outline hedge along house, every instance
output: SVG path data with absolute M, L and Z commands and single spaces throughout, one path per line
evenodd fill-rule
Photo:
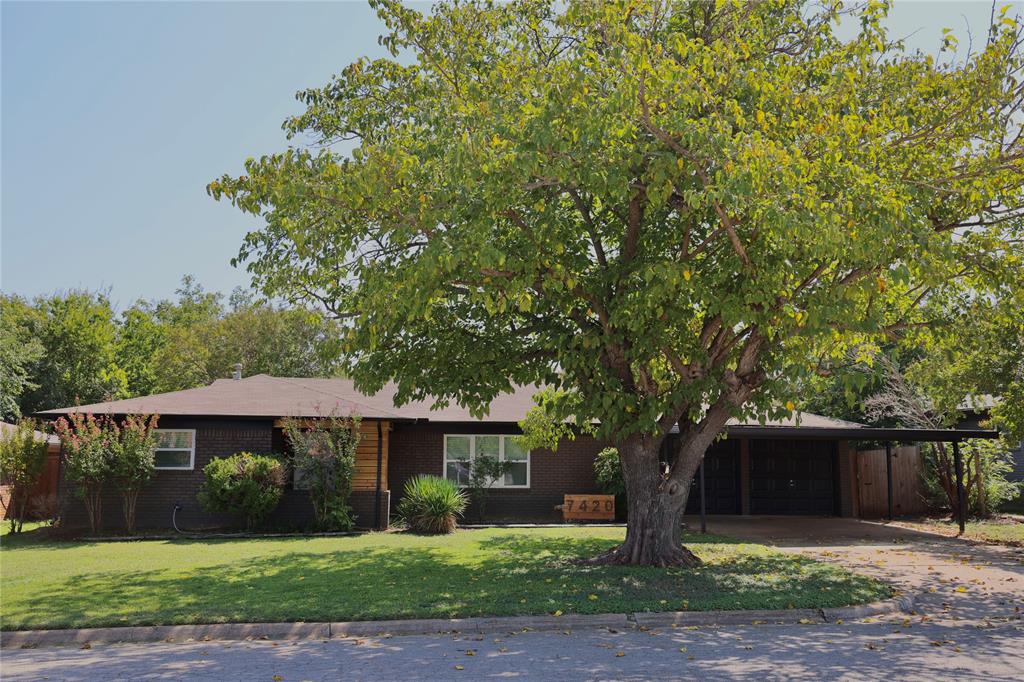
M 360 416 L 361 431 L 351 503 L 361 528 L 385 528 L 407 480 L 418 474 L 445 476 L 464 485 L 468 480 L 470 460 L 487 454 L 510 463 L 510 471 L 492 488 L 488 501 L 488 517 L 503 520 L 556 520 L 564 494 L 599 493 L 593 465 L 596 454 L 609 444 L 584 435 L 562 443 L 556 451 L 522 449 L 512 437 L 521 433 L 518 424 L 533 406 L 534 387 L 523 387 L 495 399 L 486 418 L 478 419 L 457 404 L 434 410 L 430 401 L 394 406 L 394 385 L 372 396 L 359 393 L 348 379 L 287 378 L 259 375 L 220 380 L 204 387 L 137 398 L 45 411 L 38 416 L 54 419 L 72 412 L 114 415 L 160 414 L 155 476 L 140 493 L 137 512 L 138 527 L 170 528 L 173 517 L 181 530 L 224 526 L 234 520 L 202 511 L 195 497 L 203 482 L 203 467 L 212 459 L 243 451 L 288 454 L 281 422 L 287 417 Z M 708 513 L 731 514 L 858 515 L 854 442 L 870 440 L 952 440 L 990 434 L 981 431 L 939 432 L 881 429 L 804 413 L 800 418 L 762 424 L 731 423 L 724 438 L 710 449 L 690 500 L 690 511 L 698 512 L 702 501 Z M 307 492 L 296 487 L 293 476 L 269 524 L 280 527 L 302 527 L 312 520 L 312 511 Z M 73 527 L 87 524 L 83 503 L 71 497 L 62 476 L 65 523 Z M 118 504 L 111 489 L 104 503 L 104 529 L 117 528 L 121 523 Z M 665 441 L 666 456 L 672 446 L 672 435 Z

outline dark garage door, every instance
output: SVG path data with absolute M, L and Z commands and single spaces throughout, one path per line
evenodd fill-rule
M 835 515 L 835 453 L 832 442 L 789 440 L 750 440 L 750 511 L 754 514 Z
M 741 514 L 738 440 L 725 440 L 714 444 L 705 456 L 705 468 L 706 509 L 709 514 Z M 687 504 L 687 514 L 698 514 L 700 509 L 699 472 L 694 478 Z

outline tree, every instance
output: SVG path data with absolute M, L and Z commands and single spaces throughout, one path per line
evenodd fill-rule
M 122 496 L 122 509 L 126 532 L 133 533 L 136 526 L 136 511 L 138 495 L 143 485 L 150 480 L 155 470 L 156 429 L 158 421 L 158 415 L 128 415 L 121 424 L 110 421 L 110 475 Z
M 31 382 L 36 388 L 29 388 L 20 396 L 19 405 L 22 412 L 28 414 L 43 409 L 127 397 L 127 378 L 117 363 L 115 343 L 117 331 L 116 320 L 108 298 L 102 292 L 72 291 L 68 293 L 36 298 L 32 304 L 17 296 L 7 297 L 3 308 L 6 325 L 8 319 L 23 330 L 24 338 L 36 341 L 45 351 L 29 366 Z
M 865 414 L 870 423 L 893 421 L 902 428 L 939 429 L 955 425 L 959 417 L 956 403 L 944 410 L 940 402 L 929 396 L 929 389 L 935 390 L 935 386 L 922 386 L 907 378 L 898 365 L 885 355 L 876 358 L 880 376 L 884 378 L 881 388 L 864 400 Z M 1012 467 L 1006 462 L 1006 443 L 968 442 L 961 446 L 964 466 L 964 483 L 968 512 L 985 518 L 993 508 L 1017 495 L 1019 486 L 1007 481 L 1005 477 Z M 927 445 L 925 451 L 926 474 L 925 487 L 929 503 L 950 510 L 952 520 L 958 519 L 960 507 L 954 458 L 946 443 L 936 442 Z
M 75 494 L 82 499 L 86 508 L 91 533 L 95 534 L 102 524 L 102 492 L 111 472 L 112 443 L 116 438 L 110 419 L 105 416 L 96 417 L 91 414 L 76 413 L 60 418 L 54 422 L 55 430 L 61 441 L 63 462 L 62 471 L 67 480 L 75 486 Z
M 18 398 L 25 392 L 37 389 L 38 385 L 31 381 L 31 367 L 40 360 L 44 352 L 42 345 L 37 340 L 30 337 L 12 321 L 8 323 L 5 315 L 5 322 L 0 328 L 0 420 L 15 420 L 22 416 Z M 0 301 L 0 315 L 4 310 L 3 301 Z
M 216 379 L 230 376 L 236 363 L 241 363 L 246 374 L 265 373 L 280 376 L 332 376 L 337 371 L 340 346 L 337 323 L 314 311 L 297 307 L 280 307 L 256 300 L 246 292 L 235 290 L 227 308 L 219 294 L 207 292 L 190 277 L 186 276 L 177 292 L 178 300 L 148 304 L 148 313 L 158 324 L 159 336 L 150 332 L 139 319 L 143 311 L 138 306 L 125 316 L 125 332 L 129 322 L 134 322 L 132 329 L 137 331 L 132 340 L 144 342 L 135 349 L 151 353 L 146 369 L 152 376 L 152 391 L 180 390 L 208 384 Z
M 3 511 L 9 522 L 11 533 L 21 533 L 24 522 L 28 500 L 46 465 L 48 445 L 46 439 L 36 431 L 34 421 L 26 419 L 19 422 L 15 428 L 0 433 L 0 479 L 8 488 L 8 499 L 4 504 Z
M 345 322 L 348 369 L 361 389 L 372 392 L 394 379 L 399 402 L 434 396 L 440 405 L 455 400 L 481 414 L 495 396 L 516 384 L 545 384 L 538 407 L 553 424 L 591 424 L 618 449 L 629 499 L 626 540 L 594 562 L 694 566 L 700 560 L 680 544 L 680 521 L 695 471 L 731 416 L 772 417 L 793 407 L 789 386 L 857 343 L 880 340 L 926 322 L 922 302 L 940 287 L 986 288 L 982 268 L 1010 267 L 1020 256 L 1022 186 L 1020 28 L 1005 12 L 997 16 L 985 45 L 963 60 L 905 52 L 882 28 L 886 6 L 876 1 L 845 13 L 834 4 L 701 2 L 438 3 L 427 16 L 390 0 L 375 0 L 392 58 L 357 61 L 326 85 L 298 93 L 307 111 L 284 122 L 287 135 L 314 143 L 245 162 L 245 175 L 214 180 L 207 191 L 266 221 L 246 238 L 238 254 L 265 295 L 318 304 Z M 667 475 L 659 469 L 658 448 L 676 423 L 681 428 Z M 836 22 L 844 15 L 860 28 L 848 41 L 836 36 Z

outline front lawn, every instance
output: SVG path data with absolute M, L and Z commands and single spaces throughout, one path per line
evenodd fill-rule
M 444 537 L 419 537 L 403 533 L 371 534 L 353 537 L 123 542 L 42 542 L 28 538 L 4 537 L 0 554 L 0 584 L 3 601 L 0 625 L 4 630 L 37 628 L 226 622 L 355 620 L 496 615 L 733 609 L 766 609 L 838 606 L 873 601 L 890 595 L 888 586 L 833 565 L 763 547 L 705 535 L 687 538 L 706 565 L 696 570 L 577 566 L 567 559 L 594 555 L 622 540 L 623 528 L 466 529 Z

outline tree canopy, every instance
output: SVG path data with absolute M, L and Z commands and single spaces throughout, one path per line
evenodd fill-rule
M 176 300 L 138 301 L 118 314 L 105 293 L 74 291 L 27 300 L 17 296 L 0 296 L 0 309 L 4 322 L 0 332 L 0 417 L 9 418 L 39 410 L 197 387 L 231 375 L 235 363 L 241 363 L 246 374 L 266 373 L 281 376 L 334 376 L 339 368 L 339 335 L 337 323 L 310 309 L 277 306 L 255 299 L 250 292 L 236 291 L 225 305 L 222 295 L 206 291 L 190 277 L 184 278 Z
M 813 371 L 822 356 L 841 354 L 851 342 L 878 338 L 921 321 L 919 301 L 942 285 L 988 286 L 975 263 L 1000 249 L 1020 254 L 1008 233 L 1019 234 L 1022 176 L 1019 130 L 1019 28 L 1003 14 L 984 47 L 962 62 L 903 52 L 881 27 L 886 5 L 872 2 L 848 20 L 860 20 L 860 30 L 850 41 L 836 37 L 837 4 L 812 13 L 798 3 L 577 3 L 521 2 L 500 6 L 441 3 L 427 16 L 393 2 L 374 2 L 390 32 L 381 39 L 397 58 L 357 61 L 326 86 L 298 93 L 308 110 L 284 124 L 288 134 L 318 143 L 246 162 L 247 175 L 212 182 L 210 191 L 266 218 L 266 228 L 249 235 L 240 255 L 266 292 L 323 303 L 336 314 L 353 317 L 347 340 L 357 378 L 370 388 L 396 377 L 402 399 L 431 394 L 480 406 L 513 382 L 540 382 L 569 389 L 565 412 L 619 434 L 656 429 L 680 416 L 698 420 L 709 410 L 748 404 L 764 413 L 790 397 L 774 391 L 774 378 Z
M 427 15 L 390 0 L 374 0 L 392 57 L 357 60 L 324 86 L 298 93 L 307 110 L 283 124 L 294 145 L 283 152 L 246 161 L 245 175 L 214 180 L 208 192 L 264 219 L 265 227 L 248 235 L 239 255 L 265 294 L 319 303 L 346 322 L 346 349 L 356 383 L 370 392 L 395 379 L 399 401 L 430 396 L 481 410 L 511 384 L 546 384 L 542 409 L 554 422 L 599 423 L 598 432 L 618 444 L 630 498 L 630 530 L 622 553 L 641 563 L 689 561 L 637 546 L 643 524 L 659 515 L 676 518 L 704 451 L 732 415 L 773 416 L 793 409 L 793 383 L 824 370 L 850 350 L 930 323 L 928 300 L 958 292 L 992 291 L 1020 274 L 1023 177 L 1021 131 L 1021 27 L 1003 9 L 984 42 L 964 58 L 908 52 L 883 29 L 887 3 L 873 1 L 846 11 L 839 3 L 763 2 L 589 2 L 437 3 Z M 680 444 L 667 479 L 657 467 L 657 446 L 677 422 Z M 857 26 L 848 39 L 836 32 L 840 20 Z M 955 36 L 935 37 L 951 49 Z

